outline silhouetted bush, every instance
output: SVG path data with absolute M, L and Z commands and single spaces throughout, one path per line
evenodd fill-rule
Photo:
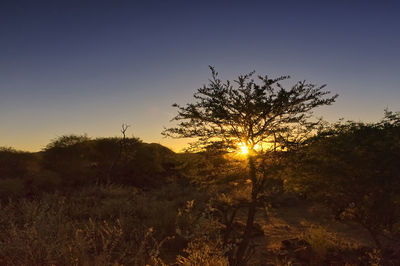
M 43 159 L 42 164 L 44 169 L 58 174 L 61 179 L 63 185 L 73 187 L 92 184 L 100 184 L 111 183 L 133 185 L 140 187 L 155 187 L 164 184 L 168 181 L 168 177 L 172 177 L 177 174 L 174 170 L 176 163 L 173 152 L 166 148 L 158 144 L 148 144 L 142 143 L 138 138 L 110 138 L 90 139 L 86 136 L 79 136 L 71 135 L 60 137 L 49 144 L 43 153 Z
M 394 114 L 387 111 L 384 119 L 378 123 L 370 124 L 350 122 L 336 124 L 316 138 L 312 139 L 307 146 L 296 154 L 289 163 L 294 167 L 288 173 L 290 178 L 286 184 L 296 191 L 305 194 L 309 197 L 325 202 L 334 212 L 337 219 L 356 222 L 368 231 L 379 249 L 383 248 L 382 236 L 392 237 L 399 234 L 395 229 L 400 220 L 400 113 Z
M 31 172 L 35 170 L 35 159 L 36 161 L 35 155 L 25 152 L 17 151 L 11 148 L 6 148 L 2 147 L 4 148 L 0 148 L 0 179 L 7 178 L 23 178 L 30 174 Z

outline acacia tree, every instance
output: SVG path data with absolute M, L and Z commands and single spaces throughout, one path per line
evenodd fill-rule
M 178 123 L 175 127 L 167 128 L 162 132 L 166 136 L 177 138 L 197 138 L 196 147 L 201 150 L 211 145 L 222 147 L 237 147 L 244 144 L 248 150 L 247 159 L 249 172 L 246 179 L 250 179 L 252 187 L 251 197 L 248 207 L 248 212 L 246 226 L 235 252 L 230 261 L 232 265 L 241 265 L 245 263 L 245 256 L 250 242 L 259 195 L 264 185 L 265 179 L 257 171 L 256 157 L 270 150 L 286 150 L 298 142 L 317 125 L 318 121 L 311 122 L 312 110 L 318 106 L 329 105 L 334 102 L 337 95 L 329 96 L 330 91 L 324 91 L 325 85 L 319 86 L 303 81 L 298 82 L 286 89 L 282 84 L 290 76 L 283 76 L 273 79 L 266 76 L 258 76 L 257 81 L 253 77 L 255 72 L 238 76 L 238 80 L 222 82 L 214 68 L 210 66 L 212 77 L 208 84 L 197 90 L 194 96 L 194 102 L 183 106 L 176 104 L 172 105 L 178 109 L 178 114 L 172 119 Z

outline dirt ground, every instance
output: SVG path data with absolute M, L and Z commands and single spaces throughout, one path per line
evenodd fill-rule
M 255 252 L 250 260 L 250 265 L 309 265 L 311 264 L 291 261 L 289 252 L 282 247 L 285 242 L 306 240 L 312 244 L 313 250 L 317 250 L 320 256 L 327 256 L 327 247 L 339 247 L 342 249 L 353 250 L 365 248 L 371 248 L 374 246 L 367 233 L 358 226 L 354 224 L 345 224 L 335 220 L 332 214 L 323 205 L 302 200 L 293 200 L 284 203 L 275 208 L 263 209 L 259 209 L 256 219 L 259 228 L 261 228 L 264 234 L 256 237 L 254 241 L 255 247 Z M 325 259 L 320 257 L 321 261 L 312 263 L 314 265 L 333 265 L 321 262 Z M 298 248 L 298 250 L 305 249 L 305 246 Z M 312 257 L 316 255 L 308 255 Z M 336 265 L 344 265 L 340 263 Z

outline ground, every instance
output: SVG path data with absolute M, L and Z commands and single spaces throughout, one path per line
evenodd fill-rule
M 310 265 L 310 263 L 315 265 L 326 264 L 325 260 L 330 256 L 332 261 L 326 265 L 335 265 L 334 260 L 337 260 L 337 265 L 343 265 L 341 260 L 346 257 L 354 257 L 359 251 L 372 249 L 374 245 L 370 239 L 368 234 L 355 224 L 345 224 L 335 220 L 331 213 L 323 205 L 303 200 L 293 200 L 281 204 L 278 208 L 268 208 L 259 209 L 256 219 L 257 227 L 261 228 L 264 234 L 259 234 L 255 239 L 255 253 L 250 261 L 250 265 L 284 265 Z M 331 249 L 340 248 L 343 254 L 332 254 Z M 355 260 L 353 265 L 358 265 Z

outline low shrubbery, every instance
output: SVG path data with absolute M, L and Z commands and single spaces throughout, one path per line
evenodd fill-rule
M 138 138 L 109 138 L 91 139 L 86 136 L 67 135 L 59 138 L 51 142 L 41 153 L 26 153 L 7 148 L 0 149 L 0 200 L 5 200 L 9 198 L 34 197 L 46 192 L 73 190 L 79 187 L 87 187 L 95 185 L 108 184 L 131 185 L 140 188 L 159 188 L 168 183 L 179 181 L 180 173 L 176 170 L 179 164 L 175 153 L 160 145 L 142 143 Z
M 298 261 L 318 265 L 326 263 L 397 263 L 400 226 L 399 211 L 399 115 L 387 112 L 384 120 L 375 124 L 353 123 L 339 123 L 323 130 L 321 134 L 307 140 L 304 145 L 288 152 L 278 151 L 254 157 L 259 183 L 256 200 L 252 199 L 252 181 L 247 175 L 249 169 L 240 156 L 213 150 L 196 153 L 176 154 L 159 144 L 146 144 L 135 138 L 111 138 L 91 139 L 86 136 L 64 136 L 55 140 L 40 153 L 26 153 L 7 148 L 0 149 L 0 265 L 226 265 L 235 263 L 235 255 L 245 233 L 247 212 L 250 202 L 258 213 L 249 234 L 249 242 L 241 261 L 252 263 L 262 260 L 259 250 L 266 247 L 256 243 L 269 238 L 268 232 L 259 222 L 270 223 L 269 216 L 278 208 L 285 208 L 299 201 L 309 205 L 316 201 L 333 210 L 332 217 L 323 218 L 357 225 L 371 235 L 377 248 L 348 246 L 339 240 L 322 224 L 308 228 L 302 227 L 299 235 L 292 239 L 285 239 L 278 251 L 267 253 L 282 265 Z
M 44 194 L 41 198 L 33 200 L 23 199 L 16 201 L 11 201 L 1 206 L 0 219 L 0 265 L 133 265 L 158 264 L 165 260 L 174 260 L 182 247 L 169 245 L 176 234 L 178 208 L 184 208 L 187 201 L 199 194 L 195 189 L 187 187 L 182 190 L 174 185 L 149 193 L 144 192 L 132 187 L 113 186 L 96 186 L 82 189 L 66 196 L 59 193 L 53 194 Z M 162 196 L 166 193 L 173 193 L 177 196 L 168 200 Z

